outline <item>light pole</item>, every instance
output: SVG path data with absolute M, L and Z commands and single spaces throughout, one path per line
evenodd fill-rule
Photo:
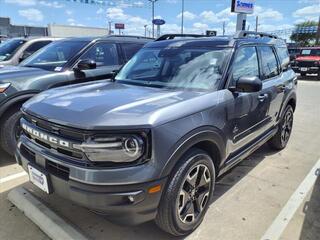
M 147 26 L 149 25 L 144 25 L 144 29 L 145 31 L 144 36 L 147 37 Z
M 184 0 L 182 0 L 182 4 L 181 8 L 182 6 L 181 17 L 181 34 L 183 34 L 184 28 Z
M 149 0 L 147 1 L 151 2 L 152 6 L 152 21 L 154 20 L 154 5 L 156 1 L 159 1 L 157 0 Z M 153 21 L 152 24 L 152 36 L 154 39 L 154 26 Z

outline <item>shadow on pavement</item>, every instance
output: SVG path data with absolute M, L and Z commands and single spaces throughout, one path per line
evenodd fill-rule
M 317 75 L 308 75 L 304 76 L 298 75 L 298 80 L 308 81 L 320 81 L 320 80 L 318 80 Z
M 15 164 L 16 162 L 14 158 L 15 157 L 10 156 L 0 148 L 0 167 L 3 167 L 8 165 Z
M 229 190 L 235 185 L 253 169 L 262 161 L 268 156 L 277 153 L 277 151 L 275 151 L 270 148 L 269 148 L 268 144 L 265 144 L 248 157 L 245 160 L 241 162 L 235 167 L 224 174 L 218 178 L 216 185 L 215 194 L 214 192 L 213 202 L 222 197 L 224 193 L 225 193 Z
M 304 211 L 305 215 L 305 217 L 300 236 L 300 240 L 319 240 L 320 238 L 320 185 L 320 169 L 318 169 L 318 178 L 315 184 L 309 201 L 305 203 L 303 211 Z

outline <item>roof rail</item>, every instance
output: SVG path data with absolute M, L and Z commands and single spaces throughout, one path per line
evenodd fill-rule
M 208 37 L 207 35 L 193 34 L 167 34 L 163 35 L 156 39 L 155 41 L 158 41 L 169 40 L 179 37 L 183 38 L 184 37 L 198 38 L 201 37 Z
M 247 31 L 237 31 L 235 35 L 235 38 L 239 38 L 252 37 L 265 37 L 277 39 L 279 38 L 275 35 L 263 32 Z
M 124 37 L 131 38 L 144 39 L 148 39 L 153 40 L 154 38 L 147 37 L 134 35 L 105 35 L 102 37 L 113 37 L 126 38 Z

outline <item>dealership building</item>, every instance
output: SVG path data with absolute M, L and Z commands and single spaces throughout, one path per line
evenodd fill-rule
M 105 28 L 88 27 L 82 26 L 58 25 L 60 24 L 50 24 L 46 27 L 20 25 L 11 24 L 10 18 L 4 17 L 0 17 L 0 36 L 6 36 L 10 38 L 15 37 L 38 36 L 45 36 L 64 37 L 87 36 L 103 36 L 108 34 L 108 30 Z
M 4 17 L 0 17 L 0 35 L 4 35 L 10 37 L 15 37 L 34 36 L 44 36 L 48 35 L 47 27 L 30 26 L 22 25 L 17 25 L 11 24 L 10 18 Z

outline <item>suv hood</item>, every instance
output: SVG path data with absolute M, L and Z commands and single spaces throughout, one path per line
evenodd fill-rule
M 23 111 L 29 114 L 42 119 L 62 125 L 72 127 L 83 129 L 103 129 L 115 127 L 121 127 L 122 129 L 135 127 L 148 127 L 164 123 L 187 115 L 201 110 L 200 107 L 208 107 L 204 104 L 212 103 L 212 99 L 201 101 L 200 100 L 204 95 L 211 95 L 215 93 L 189 91 L 171 90 L 137 86 L 111 82 L 101 81 L 95 83 L 64 87 L 43 92 L 30 100 L 23 105 Z M 201 103 L 197 105 L 197 110 L 191 107 L 198 103 L 193 99 L 198 99 Z
M 50 73 L 51 72 L 42 69 L 36 68 L 25 67 L 19 66 L 0 66 L 0 82 L 9 82 L 13 83 L 18 80 L 25 81 L 30 77 L 39 76 Z

